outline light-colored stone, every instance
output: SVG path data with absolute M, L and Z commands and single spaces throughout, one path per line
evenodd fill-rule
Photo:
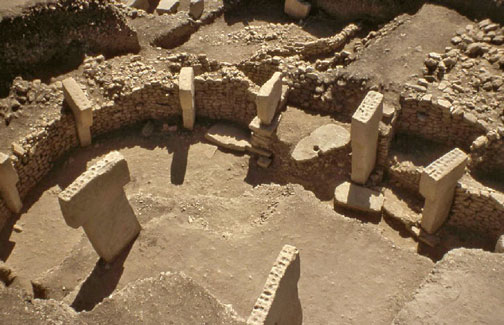
M 350 142 L 350 133 L 344 128 L 335 124 L 328 124 L 318 128 L 309 135 L 298 142 L 291 155 L 291 158 L 298 162 L 302 162 L 318 158 L 319 155 L 324 154 L 346 147 Z
M 166 14 L 172 14 L 177 13 L 180 2 L 179 0 L 161 0 L 158 5 L 156 9 L 156 11 L 159 15 Z
M 275 72 L 271 78 L 261 87 L 256 97 L 257 115 L 262 123 L 266 125 L 270 125 L 277 111 L 278 106 L 281 99 L 282 93 L 282 72 Z
M 365 184 L 374 167 L 376 162 L 379 128 L 379 123 L 382 118 L 383 112 L 383 94 L 371 90 L 366 96 L 361 104 L 352 117 L 351 130 L 352 154 L 352 167 L 351 180 L 359 184 Z
M 98 255 L 109 263 L 136 237 L 140 230 L 140 225 L 127 199 L 123 188 L 130 180 L 130 176 L 127 162 L 119 152 L 115 151 L 110 153 L 90 168 L 59 194 L 59 204 L 64 217 L 67 224 L 74 228 L 83 227 L 86 234 Z
M 384 201 L 383 195 L 376 191 L 348 182 L 345 182 L 336 187 L 335 192 L 335 205 L 337 205 L 362 211 L 374 213 L 380 213 L 382 209 Z
M 402 200 L 390 189 L 386 189 L 384 192 L 384 201 L 383 210 L 386 215 L 398 221 L 404 225 L 407 229 L 411 229 L 414 226 L 419 225 L 421 219 L 421 215 L 413 211 L 409 208 L 407 203 Z
M 306 18 L 309 14 L 311 9 L 311 5 L 309 2 L 300 0 L 285 0 L 284 12 L 291 17 L 297 19 L 302 19 Z
M 504 235 L 501 235 L 497 241 L 494 252 L 495 251 L 497 253 L 504 253 Z
M 250 141 L 250 137 L 247 131 L 237 127 L 236 126 L 221 122 L 216 124 L 209 129 L 205 136 L 207 140 L 221 147 L 232 150 L 243 152 L 247 151 L 251 146 Z
M 141 9 L 145 11 L 148 11 L 150 6 L 149 0 L 129 0 L 127 4 L 127 6 L 138 9 Z
M 85 147 L 91 144 L 92 140 L 90 128 L 93 123 L 92 106 L 86 95 L 85 95 L 80 86 L 72 77 L 66 79 L 62 82 L 65 100 L 72 110 L 76 123 L 77 131 L 81 146 Z
M 192 18 L 196 20 L 201 18 L 200 17 L 202 16 L 204 9 L 204 0 L 191 0 L 190 3 L 189 14 Z
M 282 118 L 282 114 L 277 114 L 269 125 L 263 124 L 258 116 L 257 116 L 253 119 L 249 125 L 249 129 L 260 136 L 263 136 L 269 138 L 276 132 Z
M 179 77 L 179 98 L 182 110 L 183 120 L 183 124 L 186 129 L 193 130 L 196 116 L 195 103 L 195 92 L 194 73 L 194 69 L 191 67 L 183 67 L 180 72 Z
M 462 150 L 457 147 L 432 163 L 424 169 L 421 176 L 419 190 L 421 195 L 425 197 L 425 203 L 422 215 L 422 220 L 421 225 L 424 230 L 431 234 L 437 231 L 445 221 L 448 216 L 453 200 L 455 189 L 457 182 L 464 174 L 468 158 Z
M 0 194 L 7 206 L 12 212 L 16 213 L 20 213 L 22 208 L 22 202 L 16 184 L 18 183 L 19 179 L 18 175 L 12 164 L 11 159 L 6 155 L 0 152 Z
M 299 251 L 294 247 L 289 245 L 285 245 L 279 255 L 266 281 L 263 292 L 256 302 L 256 303 L 246 323 L 250 325 L 302 325 L 302 312 L 301 305 L 298 294 L 298 283 L 300 276 L 300 264 Z

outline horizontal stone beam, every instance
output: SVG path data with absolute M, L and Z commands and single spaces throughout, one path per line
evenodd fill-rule
M 300 277 L 300 264 L 299 251 L 294 247 L 289 245 L 285 245 L 279 255 L 268 277 L 262 293 L 254 306 L 250 316 L 246 323 L 250 325 L 298 325 L 302 324 L 302 312 L 301 305 L 298 294 L 298 289 L 297 285 Z

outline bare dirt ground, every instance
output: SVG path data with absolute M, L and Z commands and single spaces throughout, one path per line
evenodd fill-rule
M 160 135 L 147 139 L 134 134 L 122 134 L 103 139 L 90 148 L 77 151 L 40 186 L 40 195 L 17 223 L 24 231 L 12 234 L 10 241 L 15 244 L 8 261 L 20 276 L 33 277 L 37 275 L 52 297 L 59 298 L 67 294 L 66 301 L 81 309 L 89 309 L 114 290 L 124 287 L 129 282 L 154 275 L 162 271 L 181 270 L 206 287 L 224 303 L 231 304 L 242 316 L 249 313 L 260 291 L 271 266 L 282 246 L 287 243 L 300 247 L 302 264 L 300 294 L 306 324 L 331 324 L 336 320 L 342 323 L 389 323 L 401 306 L 410 298 L 410 294 L 431 269 L 432 261 L 409 250 L 401 249 L 382 237 L 373 227 L 337 214 L 330 205 L 320 204 L 313 194 L 295 185 L 281 186 L 267 182 L 267 177 L 253 165 L 249 166 L 249 157 L 226 153 L 201 141 L 202 129 L 194 134 Z M 94 251 L 80 229 L 69 229 L 57 207 L 57 194 L 89 165 L 111 150 L 118 150 L 127 158 L 133 180 L 125 187 L 128 197 L 143 227 L 142 232 L 127 255 L 107 270 L 99 263 Z

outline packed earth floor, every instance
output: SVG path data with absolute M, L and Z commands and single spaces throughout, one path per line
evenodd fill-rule
M 57 324 L 431 324 L 500 323 L 504 317 L 504 109 L 504 6 L 491 0 L 474 5 L 456 1 L 359 1 L 313 0 L 308 16 L 296 19 L 286 13 L 287 2 L 306 7 L 306 1 L 205 1 L 202 17 L 190 17 L 195 1 L 182 0 L 174 12 L 162 12 L 161 8 L 176 1 L 49 0 L 0 2 L 0 284 L 0 324 Z M 116 152 L 127 162 L 129 177 L 123 191 L 142 230 L 111 262 L 100 256 L 86 230 L 70 227 L 62 203 L 64 193 L 73 190 L 81 177 Z M 355 117 L 360 107 L 372 106 L 369 94 L 383 94 L 372 170 L 364 182 L 355 181 Z M 458 174 L 437 197 L 449 196 L 445 221 L 433 230 L 425 222 L 432 200 L 423 180 L 430 169 L 451 165 L 443 160 L 460 153 L 464 158 Z M 83 123 L 68 99 L 68 78 L 76 80 L 78 89 L 89 100 L 91 144 L 85 144 L 80 133 Z M 272 124 L 262 122 L 259 99 L 267 85 L 279 75 L 280 86 Z M 194 72 L 192 106 L 195 111 L 195 126 L 188 127 L 183 77 L 188 67 Z M 22 209 L 14 212 L 9 195 L 13 191 L 22 199 Z M 18 40 L 17 34 L 24 28 L 31 31 Z M 96 197 L 96 206 L 101 206 L 107 198 Z M 18 179 L 12 184 L 12 170 Z

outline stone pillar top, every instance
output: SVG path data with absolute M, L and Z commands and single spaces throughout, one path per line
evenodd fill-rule
M 375 91 L 369 91 L 359 107 L 357 109 L 352 117 L 354 119 L 358 121 L 363 123 L 367 123 L 373 118 L 375 113 L 377 109 L 381 104 L 383 100 L 383 94 Z M 381 118 L 381 113 L 380 116 Z

